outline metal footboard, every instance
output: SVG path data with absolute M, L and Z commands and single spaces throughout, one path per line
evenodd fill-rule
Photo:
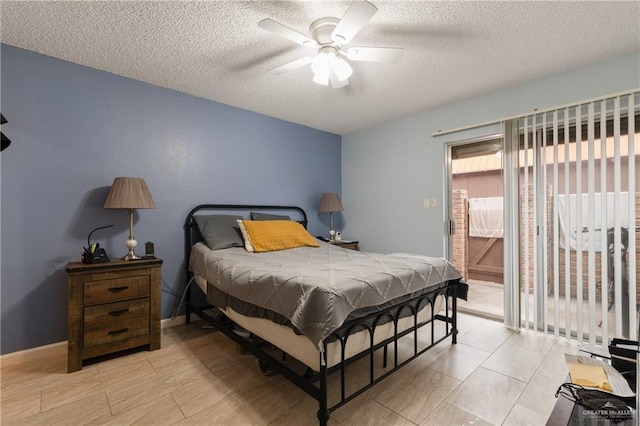
M 458 282 L 452 282 L 446 287 L 438 289 L 432 292 L 391 307 L 383 311 L 362 319 L 347 323 L 331 336 L 340 341 L 341 353 L 340 363 L 329 369 L 326 365 L 327 341 L 324 342 L 324 351 L 320 353 L 321 361 L 321 367 L 318 373 L 321 391 L 319 403 L 318 418 L 322 426 L 327 423 L 329 414 L 360 395 L 436 345 L 452 336 L 452 343 L 456 344 L 457 326 L 457 291 Z M 346 366 L 364 357 L 369 357 L 369 380 L 365 385 L 347 395 L 346 388 Z M 369 332 L 370 345 L 368 349 L 350 358 L 345 358 L 346 347 L 353 330 L 364 328 Z M 328 376 L 336 372 L 340 374 L 340 400 L 329 407 L 328 401 L 328 389 L 323 390 L 323 382 L 327 382 Z M 382 323 L 385 318 L 393 321 L 394 329 L 393 336 L 375 345 L 374 339 L 376 327 Z M 398 360 L 399 348 L 398 343 L 401 338 L 413 333 L 413 354 L 402 361 Z M 383 350 L 382 368 L 388 368 L 388 346 L 393 344 L 393 366 L 376 377 L 374 369 L 376 361 L 374 357 L 376 351 Z M 430 343 L 422 348 L 418 349 L 418 331 L 424 326 L 430 326 Z M 398 323 L 407 310 L 413 318 L 413 326 L 403 331 L 398 331 Z M 436 313 L 434 309 L 437 296 L 445 296 L 445 308 L 443 314 Z M 418 314 L 427 303 L 431 308 L 430 317 L 426 320 L 418 322 Z M 445 334 L 436 338 L 435 326 L 437 321 L 445 322 Z M 373 326 L 367 325 L 373 318 Z
M 320 425 L 326 425 L 331 413 L 366 391 L 444 340 L 451 336 L 453 345 L 456 343 L 457 327 L 457 280 L 443 287 L 421 296 L 390 307 L 382 311 L 347 323 L 323 342 L 323 350 L 319 351 L 320 363 L 319 371 L 315 372 L 308 369 L 303 374 L 286 364 L 287 354 L 278 349 L 275 353 L 281 353 L 280 357 L 273 355 L 273 348 L 268 342 L 257 339 L 251 340 L 234 332 L 234 323 L 223 315 L 217 316 L 211 315 L 206 311 L 212 306 L 196 307 L 191 305 L 190 310 L 253 355 L 262 363 L 288 380 L 316 400 L 319 406 L 317 414 Z M 368 358 L 369 370 L 367 383 L 348 394 L 346 387 L 348 381 L 347 366 L 364 358 Z M 349 338 L 356 331 L 366 330 L 369 334 L 369 348 L 351 357 L 346 358 L 346 350 Z M 388 321 L 393 321 L 394 335 L 378 343 L 374 341 L 376 327 Z M 413 350 L 411 355 L 402 361 L 398 359 L 400 338 L 413 334 Z M 338 363 L 333 366 L 327 366 L 327 357 L 328 345 L 334 341 L 339 342 L 341 355 Z M 339 379 L 339 396 L 336 402 L 329 404 L 329 397 L 335 395 L 330 392 L 328 384 L 329 377 L 335 374 Z M 422 348 L 418 347 L 419 340 L 418 331 L 423 327 L 430 327 L 430 341 Z M 398 331 L 398 322 L 405 317 L 413 317 L 413 326 L 403 331 Z M 385 371 L 375 376 L 376 352 L 382 350 L 382 361 L 378 360 Z M 427 305 L 431 306 L 431 313 L 426 320 L 418 321 L 418 315 L 421 309 Z M 444 296 L 444 310 L 441 314 L 434 311 L 435 301 L 438 296 Z M 438 321 L 443 322 L 445 328 L 443 336 L 436 337 L 435 326 Z M 389 367 L 388 351 L 390 345 L 393 349 L 393 358 Z

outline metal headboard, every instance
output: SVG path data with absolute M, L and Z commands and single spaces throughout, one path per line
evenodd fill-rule
M 194 218 L 195 213 L 203 213 L 207 211 L 211 213 L 215 212 L 228 211 L 246 212 L 257 211 L 261 212 L 270 211 L 276 211 L 280 212 L 295 211 L 303 220 L 296 220 L 307 229 L 308 219 L 305 210 L 300 207 L 294 206 L 260 205 L 228 204 L 202 204 L 193 208 L 187 215 L 184 226 L 185 234 L 185 266 L 187 283 L 186 294 L 186 310 L 187 322 L 189 322 L 190 306 L 189 307 L 190 295 L 190 289 L 188 285 L 192 277 L 189 271 L 189 258 L 193 244 L 201 240 L 201 237 Z

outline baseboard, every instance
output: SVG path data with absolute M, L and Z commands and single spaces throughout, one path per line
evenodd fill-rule
M 67 341 L 64 341 L 19 351 L 10 353 L 0 356 L 0 365 L 2 368 L 39 360 L 46 357 L 66 355 L 67 349 Z
M 0 367 L 6 367 L 29 362 L 33 362 L 46 357 L 55 356 L 61 356 L 66 355 L 67 349 L 67 340 L 55 343 L 5 354 L 0 356 Z M 161 320 L 161 329 L 165 329 L 184 324 L 185 322 L 185 314 L 174 318 L 169 318 Z
M 186 318 L 185 320 L 185 315 L 180 315 L 173 318 L 168 318 L 161 320 L 161 328 L 163 329 L 173 327 L 180 325 L 185 324 Z

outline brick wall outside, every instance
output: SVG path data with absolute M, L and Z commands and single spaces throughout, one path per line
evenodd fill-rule
M 575 297 L 577 293 L 577 255 L 576 251 L 571 250 L 569 256 L 570 286 L 571 296 Z M 588 252 L 582 252 L 582 283 L 583 289 L 582 293 L 585 301 L 588 296 L 589 276 L 588 272 L 589 265 Z M 596 295 L 599 300 L 602 294 L 601 277 L 601 253 L 596 251 L 595 256 Z M 565 250 L 560 248 L 560 260 L 559 264 L 560 274 L 560 294 L 565 295 L 565 273 L 566 267 Z M 636 265 L 635 276 L 637 277 L 640 272 L 640 233 L 629 230 L 629 239 L 635 236 L 636 244 L 636 249 L 635 253 Z M 640 225 L 640 193 L 636 193 L 635 209 L 636 223 L 636 227 Z M 640 292 L 636 291 L 636 305 L 640 307 Z M 629 267 L 629 257 L 633 255 L 630 251 L 627 255 L 627 267 Z M 630 278 L 633 272 L 628 270 L 627 273 Z
M 453 248 L 453 264 L 462 274 L 464 279 L 468 279 L 468 247 L 467 243 L 468 233 L 468 190 L 453 190 L 452 196 L 453 210 L 453 219 L 456 224 L 456 231 L 452 238 Z
M 535 234 L 533 227 L 533 201 L 532 186 L 528 190 L 530 214 L 526 217 L 524 207 L 524 188 L 521 189 L 521 242 L 521 263 L 522 267 L 521 282 L 521 289 L 524 290 L 525 242 L 529 245 L 529 285 L 530 293 L 533 293 L 533 238 Z M 552 194 L 550 185 L 547 189 L 547 249 L 547 278 L 548 294 L 553 295 L 553 227 Z M 572 298 L 576 296 L 578 287 L 577 262 L 577 253 L 574 249 L 569 251 L 569 286 Z M 589 251 L 583 251 L 581 255 L 582 267 L 581 279 L 583 299 L 588 301 L 589 285 Z M 564 296 L 566 292 L 565 281 L 566 267 L 565 250 L 560 247 L 558 260 L 559 288 L 559 295 Z M 595 270 L 596 296 L 599 300 L 602 294 L 601 277 L 601 252 L 595 252 L 595 258 L 594 262 Z M 635 254 L 636 264 L 635 277 L 640 274 L 640 233 L 630 230 L 628 238 L 636 238 L 636 252 L 627 254 L 627 264 L 629 267 L 629 257 Z M 636 193 L 635 208 L 636 226 L 640 226 L 640 193 Z M 523 225 L 525 220 L 529 220 L 529 234 L 526 239 Z M 636 297 L 637 305 L 640 306 L 640 292 L 636 291 Z M 627 271 L 630 277 L 633 271 Z
M 456 232 L 453 238 L 453 263 L 467 279 L 468 275 L 468 247 L 467 243 L 468 231 L 468 194 L 466 190 L 453 190 L 453 218 L 456 222 Z M 521 244 L 520 249 L 521 271 L 521 291 L 525 290 L 525 243 L 528 247 L 529 293 L 533 293 L 534 250 L 533 241 L 535 234 L 535 230 L 533 226 L 533 185 L 528 188 L 528 199 L 529 215 L 525 214 L 525 205 L 524 201 L 525 193 L 524 186 L 520 190 L 521 218 Z M 547 209 L 546 221 L 547 237 L 547 282 L 548 294 L 552 295 L 554 290 L 553 283 L 554 276 L 553 269 L 554 262 L 553 255 L 553 219 L 552 188 L 549 184 L 546 189 Z M 572 249 L 569 253 L 569 279 L 571 296 L 575 297 L 577 293 L 577 252 Z M 589 253 L 585 250 L 582 254 L 582 292 L 584 300 L 588 300 L 589 284 Z M 566 262 L 564 249 L 560 248 L 559 253 L 558 270 L 559 278 L 558 282 L 560 295 L 564 296 L 566 292 L 565 279 Z M 601 252 L 595 252 L 595 265 L 596 298 L 601 299 Z M 636 237 L 636 267 L 635 276 L 640 275 L 640 232 L 629 231 L 629 238 Z M 640 226 L 640 193 L 636 193 L 635 207 L 636 226 Z M 524 221 L 529 222 L 529 234 L 525 235 Z M 640 292 L 636 291 L 637 306 L 640 306 Z M 634 255 L 628 252 L 627 259 L 627 265 L 629 265 L 629 256 Z M 640 289 L 640 281 L 636 284 Z M 628 271 L 630 277 L 632 272 Z
M 524 291 L 526 286 L 525 276 L 528 269 L 528 281 L 529 293 L 533 295 L 534 271 L 534 265 L 533 260 L 535 255 L 534 240 L 536 233 L 534 225 L 533 185 L 530 184 L 526 193 L 523 185 L 520 190 L 520 250 L 521 272 L 521 290 Z M 546 217 L 547 241 L 547 280 L 548 284 L 552 283 L 553 259 L 552 245 L 553 235 L 552 196 L 552 189 L 551 185 L 547 185 L 545 193 L 546 201 L 548 207 Z M 528 206 L 525 206 L 525 196 L 527 196 Z M 525 262 L 528 250 L 528 263 Z M 528 229 L 525 228 L 525 223 L 528 223 Z M 528 207 L 528 214 L 525 208 Z M 529 234 L 524 234 L 526 230 Z

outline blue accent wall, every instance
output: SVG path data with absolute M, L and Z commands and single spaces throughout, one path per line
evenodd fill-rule
M 181 292 L 184 286 L 183 222 L 190 209 L 200 203 L 235 203 L 299 205 L 307 211 L 310 220 L 309 229 L 313 235 L 327 234 L 329 218 L 316 210 L 322 192 L 341 192 L 341 136 L 287 122 L 5 45 L 0 45 L 1 111 L 8 121 L 1 129 L 12 141 L 11 146 L 0 154 L 1 235 L 1 354 L 66 340 L 67 293 L 65 267 L 67 262 L 79 260 L 89 230 L 99 226 L 115 223 L 115 228 L 95 232 L 93 239 L 102 243 L 111 257 L 118 258 L 126 253 L 124 244 L 128 234 L 127 211 L 102 209 L 102 205 L 113 179 L 118 176 L 142 177 L 146 180 L 156 204 L 156 209 L 136 211 L 134 231 L 142 254 L 145 240 L 155 242 L 156 255 L 164 260 L 163 279 L 173 292 Z M 177 306 L 177 300 L 167 292 L 162 293 L 162 316 L 167 318 Z

